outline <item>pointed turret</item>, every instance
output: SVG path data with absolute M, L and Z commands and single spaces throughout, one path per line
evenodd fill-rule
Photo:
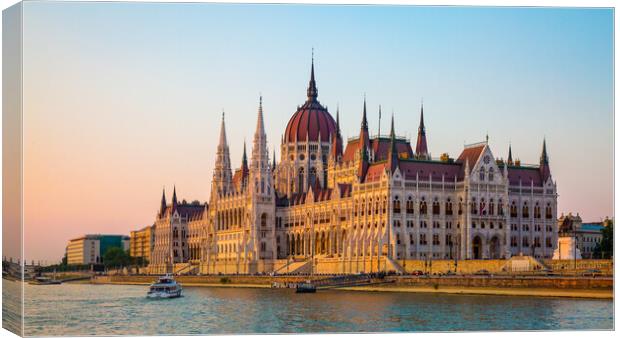
M 241 173 L 242 177 L 241 182 L 241 190 L 245 190 L 247 186 L 249 174 L 249 171 L 247 158 L 246 143 L 244 139 L 243 155 L 242 156 Z
M 381 116 L 382 114 L 381 105 L 379 105 L 378 120 L 378 130 L 377 139 L 380 139 L 381 133 L 380 135 L 381 125 Z M 393 119 L 393 116 L 392 117 Z
M 367 118 L 366 99 L 364 96 L 363 109 L 363 114 L 360 132 L 359 141 L 359 150 L 361 151 L 365 151 L 367 152 L 369 148 L 369 135 Z
M 391 172 L 393 174 L 398 166 L 399 162 L 398 153 L 396 147 L 396 143 L 394 125 L 394 116 L 392 115 L 391 123 L 390 138 L 390 146 L 388 154 L 388 166 L 390 170 L 390 174 Z
M 332 136 L 332 142 L 331 153 L 330 155 L 333 160 L 337 162 L 341 159 L 343 150 L 341 133 L 340 129 L 339 114 L 339 109 L 337 106 L 336 117 L 336 130 L 335 135 Z
M 259 191 L 255 187 L 254 191 L 264 193 L 271 191 L 270 187 L 271 178 L 268 174 L 270 171 L 269 155 L 268 154 L 266 136 L 264 126 L 263 116 L 262 95 L 259 99 L 259 104 L 256 130 L 254 136 L 252 153 L 252 157 L 250 165 L 251 183 L 257 185 L 261 185 Z
M 232 179 L 232 175 L 229 148 L 227 142 L 225 126 L 225 116 L 223 111 L 222 116 L 219 143 L 217 147 L 217 150 L 215 166 L 213 174 L 212 187 L 212 193 L 219 194 L 226 194 L 231 191 Z
M 165 189 L 164 187 L 162 194 L 161 204 L 160 206 L 159 217 L 161 218 L 164 214 L 166 210 L 167 204 L 165 194 Z
M 242 169 L 247 169 L 248 167 L 247 156 L 246 145 L 246 141 L 244 140 L 243 148 L 242 161 Z
M 540 169 L 542 177 L 542 180 L 545 181 L 551 176 L 550 172 L 549 161 L 547 153 L 546 144 L 546 139 L 544 139 L 543 142 L 543 146 L 541 155 L 540 160 Z
M 310 101 L 316 101 L 316 100 L 318 96 L 318 91 L 316 87 L 315 77 L 314 70 L 314 62 L 313 52 L 312 52 L 311 73 L 309 84 L 307 91 L 307 100 Z
M 274 149 L 273 154 L 272 164 L 271 171 L 274 172 L 275 172 L 276 166 L 277 165 L 276 160 L 276 153 Z
M 176 193 L 176 187 L 175 185 L 173 189 L 172 206 L 172 213 L 177 210 L 178 204 Z
M 369 136 L 367 119 L 366 104 L 366 99 L 364 96 L 363 110 L 363 114 L 360 133 L 359 140 L 358 150 L 360 154 L 360 163 L 358 169 L 358 179 L 362 182 L 365 178 L 366 174 L 369 164 L 368 151 L 369 153 Z
M 424 122 L 423 109 L 423 103 L 421 107 L 420 121 L 416 146 L 416 157 L 422 159 L 428 159 L 428 153 L 426 135 Z
M 509 165 L 513 165 L 512 152 L 511 147 L 511 143 L 509 146 L 509 151 L 507 160 L 507 164 Z

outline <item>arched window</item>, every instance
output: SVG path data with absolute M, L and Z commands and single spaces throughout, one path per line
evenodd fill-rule
M 545 210 L 545 214 L 547 219 L 549 219 L 553 218 L 552 209 L 550 203 L 547 203 Z
M 488 180 L 491 181 L 495 180 L 494 179 L 494 170 L 491 166 L 491 168 L 489 168 Z
M 484 181 L 485 177 L 485 172 L 484 168 L 481 168 L 479 173 L 479 177 L 480 181 Z
M 445 204 L 445 214 L 448 215 L 452 215 L 453 213 L 452 207 L 452 203 L 450 198 L 448 198 Z
M 517 202 L 513 201 L 510 208 L 510 217 L 517 217 L 517 208 L 516 203 Z
M 529 217 L 529 208 L 527 202 L 524 202 L 522 209 L 522 217 L 527 218 Z
M 420 208 L 420 214 L 424 215 L 427 214 L 427 204 L 424 197 L 422 197 L 422 201 L 421 199 L 419 210 Z
M 462 215 L 463 211 L 463 199 L 461 198 L 459 198 L 458 209 L 458 215 Z
M 298 173 L 298 192 L 301 193 L 304 191 L 304 174 L 305 176 L 304 168 L 302 167 L 300 167 Z
M 498 214 L 499 216 L 503 216 L 504 214 L 503 206 L 503 202 L 501 198 L 498 202 Z
M 267 223 L 267 215 L 266 213 L 262 213 L 261 218 L 261 227 L 266 227 Z
M 538 219 L 541 218 L 541 209 L 538 202 L 536 202 L 534 209 L 534 217 Z
M 470 206 L 470 210 L 471 214 L 477 214 L 477 203 L 476 198 L 473 198 L 471 203 Z
M 490 215 L 494 215 L 495 211 L 495 204 L 493 199 L 490 199 L 488 213 Z
M 393 212 L 396 213 L 400 213 L 401 211 L 401 206 L 399 198 L 399 196 L 395 196 L 393 202 Z
M 361 216 L 364 216 L 365 214 L 365 208 L 366 206 L 365 199 L 362 199 L 361 202 L 360 208 L 360 212 Z
M 406 203 L 406 213 L 409 214 L 413 214 L 414 212 L 414 205 L 412 196 L 408 196 Z
M 439 202 L 437 198 L 435 198 L 433 204 L 433 215 L 439 215 L 440 213 L 440 206 Z
M 308 182 L 309 186 L 314 187 L 316 182 L 317 177 L 316 176 L 316 168 L 312 167 L 309 172 Z

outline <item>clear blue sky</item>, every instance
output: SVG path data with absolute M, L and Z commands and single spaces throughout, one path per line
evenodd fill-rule
M 25 132 L 33 137 L 25 146 L 26 165 L 31 164 L 30 204 L 49 206 L 30 217 L 33 231 L 26 230 L 27 241 L 37 239 L 43 227 L 59 229 L 54 246 L 33 253 L 35 259 L 51 259 L 61 256 L 67 238 L 87 232 L 125 233 L 153 222 L 163 184 L 170 192 L 174 183 L 181 198 L 207 200 L 209 192 L 221 111 L 226 109 L 231 153 L 234 167 L 240 164 L 243 139 L 253 139 L 259 92 L 263 96 L 269 148 L 279 150 L 280 139 L 289 118 L 304 101 L 309 74 L 311 50 L 314 46 L 319 99 L 334 114 L 339 104 L 344 136 L 358 135 L 363 96 L 366 92 L 371 129 L 376 133 L 378 104 L 383 106 L 382 130 L 388 131 L 390 113 L 394 110 L 397 134 L 416 137 L 421 99 L 424 103 L 429 149 L 434 157 L 446 152 L 456 158 L 465 144 L 483 140 L 487 131 L 495 157 L 505 157 L 511 141 L 514 155 L 525 163 L 538 163 L 543 137 L 547 137 L 552 173 L 558 184 L 559 212 L 578 212 L 588 221 L 612 215 L 613 141 L 613 10 L 604 9 L 271 5 L 108 3 L 29 3 L 24 4 Z M 67 198 L 76 204 L 65 211 Z

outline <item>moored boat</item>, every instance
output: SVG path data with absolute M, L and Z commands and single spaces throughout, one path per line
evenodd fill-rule
M 309 281 L 305 283 L 301 283 L 297 284 L 296 291 L 296 293 L 315 293 L 316 291 L 316 286 L 310 282 Z
M 176 282 L 173 276 L 169 274 L 158 278 L 156 282 L 151 284 L 147 293 L 147 298 L 174 298 L 182 296 L 182 288 L 180 284 Z
M 38 277 L 34 277 L 34 279 L 29 282 L 29 284 L 34 285 L 55 285 L 60 284 L 63 282 L 62 281 L 43 276 L 36 276 Z

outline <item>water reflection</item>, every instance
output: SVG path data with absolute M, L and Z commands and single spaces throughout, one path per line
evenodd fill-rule
M 292 290 L 272 289 L 216 288 L 185 288 L 186 297 L 170 300 L 146 300 L 145 287 L 137 286 L 64 284 L 48 286 L 26 286 L 26 335 L 112 335 L 135 334 L 150 335 L 169 334 L 262 333 L 438 331 L 489 330 L 613 329 L 613 301 L 597 300 L 425 294 L 320 291 L 315 294 L 295 294 Z

